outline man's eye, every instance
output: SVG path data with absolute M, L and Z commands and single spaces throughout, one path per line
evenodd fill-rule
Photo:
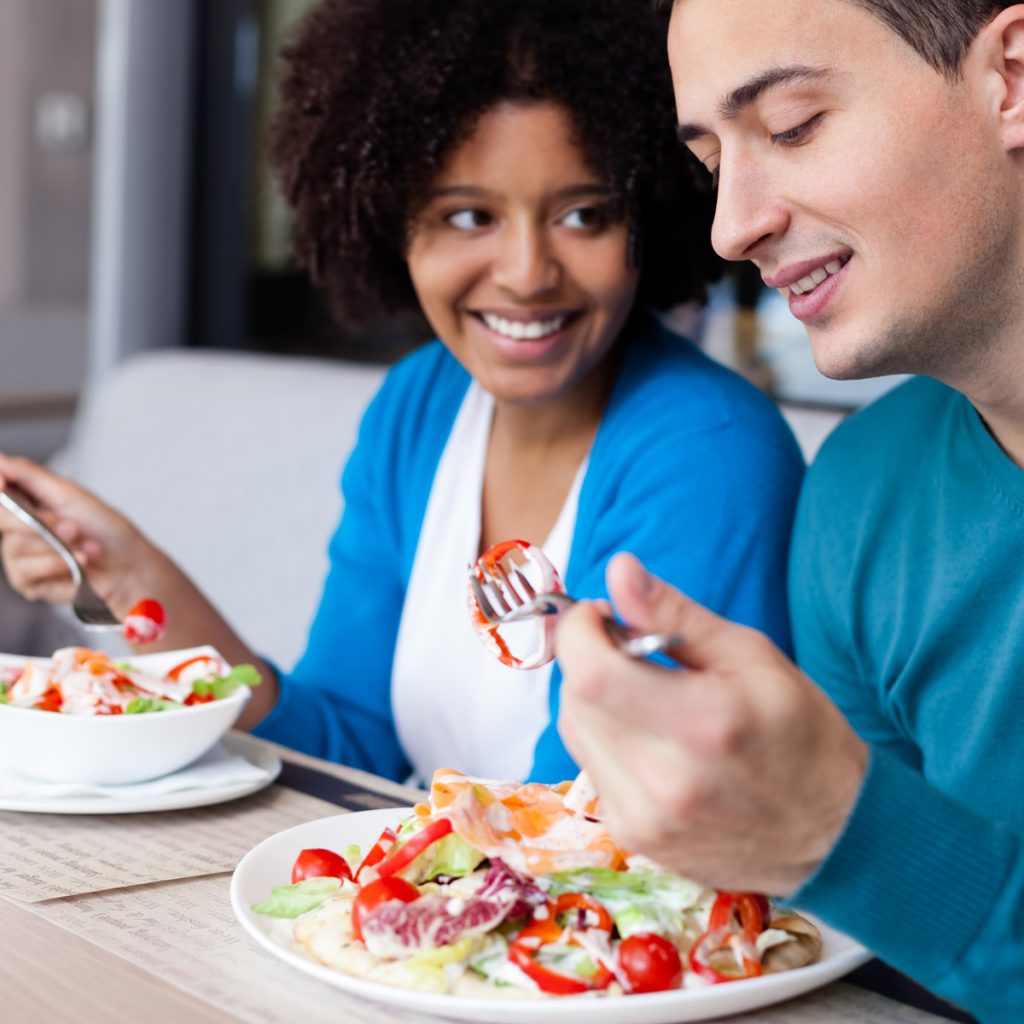
M 798 145 L 808 139 L 825 115 L 820 113 L 797 126 L 786 131 L 771 135 L 772 144 L 789 145 Z
M 465 231 L 470 231 L 485 227 L 492 223 L 492 216 L 483 210 L 470 208 L 456 211 L 447 215 L 445 219 L 447 223 L 458 230 Z

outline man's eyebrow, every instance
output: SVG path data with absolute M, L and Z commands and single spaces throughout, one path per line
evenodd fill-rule
M 726 119 L 734 119 L 745 109 L 754 103 L 765 93 L 786 84 L 805 81 L 815 81 L 826 77 L 831 73 L 831 69 L 824 67 L 813 67 L 805 65 L 790 65 L 768 69 L 732 91 L 719 105 L 719 114 Z M 711 133 L 707 127 L 693 123 L 682 123 L 677 126 L 677 136 L 682 143 L 686 144 Z

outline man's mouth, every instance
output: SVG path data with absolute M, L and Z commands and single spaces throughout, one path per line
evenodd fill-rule
M 792 294 L 800 296 L 812 292 L 829 277 L 839 272 L 849 260 L 850 255 L 833 259 L 813 270 L 788 286 L 788 291 Z
M 514 340 L 540 340 L 557 333 L 562 330 L 573 317 L 571 313 L 562 313 L 542 318 L 530 319 L 509 319 L 493 313 L 481 312 L 479 317 L 489 329 L 502 336 Z

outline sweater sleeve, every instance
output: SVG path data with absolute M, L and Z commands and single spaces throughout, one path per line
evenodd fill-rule
M 1003 1022 L 1020 1019 L 1024 991 L 1024 836 L 942 791 L 926 777 L 921 750 L 904 709 L 887 691 L 884 666 L 901 623 L 900 604 L 885 603 L 914 585 L 902 560 L 887 547 L 873 515 L 890 524 L 906 517 L 906 509 L 891 506 L 892 494 L 919 487 L 906 460 L 896 462 L 897 482 L 884 478 L 873 454 L 883 442 L 882 431 L 864 438 L 865 424 L 833 435 L 808 475 L 796 520 L 790 570 L 790 589 L 795 645 L 800 665 L 835 702 L 870 748 L 869 766 L 855 808 L 838 843 L 792 901 L 863 943 L 890 965 L 984 1021 Z M 995 765 L 1009 753 L 994 748 L 989 753 Z M 880 576 L 895 583 L 883 588 L 871 582 Z M 971 708 L 964 708 L 964 730 L 970 727 Z M 924 627 L 916 624 L 911 631 L 916 642 Z M 946 757 L 963 757 L 952 746 Z
M 987 1023 L 1018 1021 L 1024 999 L 1024 842 L 1016 832 L 987 820 L 931 787 L 919 772 L 888 751 L 872 746 L 869 768 L 856 805 L 842 837 L 815 874 L 794 897 L 792 901 L 863 943 L 889 964 Z
M 396 733 L 390 699 L 391 664 L 400 617 L 404 590 L 391 476 L 395 465 L 393 413 L 396 403 L 387 382 L 367 410 L 342 479 L 344 516 L 329 545 L 330 565 L 322 595 L 308 638 L 306 650 L 292 671 L 282 676 L 280 697 L 272 712 L 253 733 L 310 754 L 400 780 L 410 770 Z
M 765 631 L 784 649 L 790 649 L 785 584 L 791 522 L 803 473 L 803 460 L 789 430 L 775 409 L 748 385 L 699 358 L 696 371 L 690 363 L 652 363 L 626 400 L 612 404 L 595 446 L 581 498 L 566 584 L 569 592 L 579 598 L 607 598 L 605 572 L 609 559 L 619 551 L 630 551 L 651 570 L 720 615 Z M 551 722 L 538 741 L 531 778 L 548 782 L 571 777 L 578 771 L 556 731 L 561 677 L 557 663 L 550 679 Z M 680 415 L 680 409 L 691 397 L 695 407 Z

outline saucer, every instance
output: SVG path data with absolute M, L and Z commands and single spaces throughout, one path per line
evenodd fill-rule
M 279 757 L 259 741 L 243 734 L 231 734 L 225 736 L 214 749 L 232 756 L 242 757 L 261 772 L 260 776 L 161 792 L 126 792 L 134 787 L 92 787 L 90 794 L 49 796 L 39 795 L 0 796 L 0 810 L 60 814 L 113 814 L 151 812 L 195 808 L 224 802 L 252 794 L 271 784 L 281 771 L 282 766 Z M 168 782 L 176 775 L 190 771 L 195 766 L 195 762 L 178 772 L 157 781 Z

